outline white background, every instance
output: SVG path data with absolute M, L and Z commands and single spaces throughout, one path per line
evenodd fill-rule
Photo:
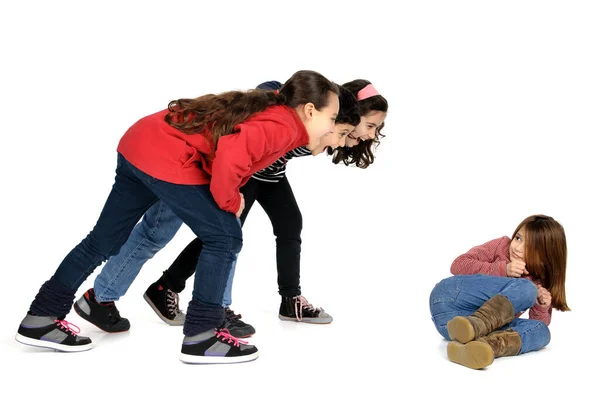
M 0 11 L 1 74 L 2 272 L 1 390 L 32 391 L 48 396 L 112 396 L 125 393 L 138 395 L 219 396 L 401 396 L 429 394 L 451 396 L 561 395 L 597 385 L 591 378 L 599 354 L 597 308 L 599 214 L 597 137 L 600 125 L 600 11 L 594 1 L 437 1 L 387 2 L 372 0 L 360 2 L 177 2 L 3 2 Z M 359 77 L 369 79 L 389 101 L 390 109 L 375 165 L 365 170 L 332 165 L 326 156 L 293 160 L 287 172 L 304 216 L 302 267 L 303 295 L 335 316 L 332 325 L 323 326 L 279 322 L 273 237 L 266 214 L 257 206 L 250 214 L 244 232 L 245 240 L 234 285 L 234 309 L 258 330 L 251 342 L 259 347 L 261 358 L 247 365 L 186 366 L 178 360 L 182 329 L 162 324 L 142 299 L 143 293 L 193 237 L 187 226 L 145 268 L 118 306 L 132 324 L 131 332 L 108 336 L 72 313 L 67 317 L 96 342 L 93 351 L 67 355 L 23 346 L 14 341 L 15 331 L 42 283 L 50 277 L 64 256 L 93 228 L 114 179 L 117 141 L 138 118 L 164 108 L 171 99 L 252 87 L 266 80 L 285 80 L 298 69 L 315 69 L 340 84 Z M 435 283 L 448 276 L 452 260 L 473 246 L 510 233 L 522 219 L 537 212 L 553 216 L 565 226 L 569 248 L 567 296 L 572 312 L 553 315 L 551 345 L 539 352 L 498 360 L 485 371 L 476 372 L 448 362 L 444 343 L 429 318 L 428 296 Z M 191 285 L 181 295 L 184 311 L 191 296 Z M 78 296 L 90 286 L 100 269 L 81 286 Z

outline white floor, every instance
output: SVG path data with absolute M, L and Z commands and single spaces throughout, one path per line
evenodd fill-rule
M 258 397 L 358 396 L 363 397 L 579 397 L 585 387 L 597 392 L 599 244 L 598 136 L 600 102 L 599 7 L 597 2 L 522 1 L 518 2 L 451 1 L 391 2 L 383 0 L 328 2 L 190 2 L 182 6 L 169 2 L 104 2 L 100 5 L 78 2 L 3 2 L 0 12 L 3 63 L 0 76 L 2 120 L 1 173 L 2 317 L 0 339 L 0 392 L 49 397 L 181 396 Z M 178 361 L 182 330 L 162 324 L 142 299 L 143 292 L 193 237 L 186 228 L 147 265 L 118 306 L 132 324 L 131 332 L 108 336 L 71 313 L 67 318 L 93 339 L 96 348 L 86 353 L 64 354 L 24 346 L 13 340 L 19 324 L 42 283 L 50 277 L 63 258 L 93 227 L 113 182 L 117 143 L 126 129 L 139 118 L 164 108 L 170 100 L 251 87 L 269 79 L 285 80 L 299 69 L 315 69 L 340 84 L 358 78 L 370 79 L 391 105 L 375 164 L 366 171 L 332 165 L 326 156 L 290 161 L 288 175 L 303 213 L 302 286 L 305 297 L 329 311 L 336 320 L 328 326 L 287 323 L 279 321 L 273 238 L 269 222 L 260 207 L 253 210 L 244 229 L 244 245 L 234 285 L 234 309 L 258 330 L 250 341 L 258 346 L 261 356 L 250 364 L 192 367 Z M 473 371 L 448 362 L 444 344 L 429 319 L 428 296 L 435 283 L 448 276 L 452 259 L 476 245 L 511 233 L 522 219 L 537 212 L 553 216 L 565 226 L 568 243 L 567 300 L 573 312 L 554 314 L 551 345 L 539 352 L 498 360 L 485 371 Z M 78 295 L 90 287 L 100 268 L 79 288 Z M 182 293 L 182 310 L 191 297 L 191 285 Z

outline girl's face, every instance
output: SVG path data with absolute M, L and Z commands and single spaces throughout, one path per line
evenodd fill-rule
M 320 139 L 323 135 L 333 132 L 335 125 L 335 121 L 339 111 L 339 103 L 338 96 L 334 93 L 330 91 L 328 104 L 320 110 L 317 110 L 312 103 L 307 104 L 302 107 L 302 117 L 309 136 L 309 143 L 307 146 L 310 150 L 314 150 L 319 145 Z
M 525 232 L 523 227 L 517 233 L 510 243 L 509 252 L 509 257 L 511 262 L 515 260 L 519 260 L 523 261 L 525 252 Z
M 381 127 L 387 115 L 387 112 L 376 111 L 372 111 L 366 115 L 361 117 L 361 122 L 352 133 L 347 136 L 346 141 L 346 147 L 352 147 L 358 144 L 359 140 L 367 140 L 375 138 L 376 130 Z
M 334 149 L 344 145 L 347 135 L 353 131 L 355 127 L 350 124 L 336 124 L 333 132 L 327 133 L 320 138 L 319 145 L 314 149 L 312 151 L 313 157 L 321 153 L 328 147 Z

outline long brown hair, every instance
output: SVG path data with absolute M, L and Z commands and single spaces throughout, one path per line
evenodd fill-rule
M 355 165 L 360 168 L 365 169 L 375 161 L 374 150 L 380 144 L 380 139 L 386 136 L 381 133 L 385 123 L 384 123 L 376 129 L 375 138 L 358 142 L 358 144 L 352 147 L 339 147 L 334 150 L 328 147 L 328 154 L 333 156 L 332 162 L 335 164 L 342 162 L 346 165 Z M 360 115 L 365 116 L 374 111 L 388 112 L 388 105 L 387 100 L 380 94 L 358 101 Z M 362 79 L 357 79 L 350 82 L 343 84 L 342 87 L 348 90 L 357 98 L 358 92 L 371 83 L 370 81 Z
M 304 70 L 297 72 L 284 84 L 279 92 L 261 90 L 237 91 L 231 91 L 220 94 L 210 94 L 192 99 L 179 99 L 170 102 L 168 106 L 169 112 L 165 117 L 165 122 L 187 134 L 200 134 L 206 127 L 210 126 L 210 136 L 216 150 L 218 139 L 222 136 L 234 133 L 234 127 L 254 115 L 274 105 L 285 105 L 292 108 L 312 102 L 318 111 L 328 105 L 330 92 L 338 94 L 337 86 L 320 74 L 313 71 Z
M 524 261 L 530 276 L 534 279 L 540 281 L 541 285 L 549 291 L 552 297 L 552 307 L 561 311 L 570 311 L 566 299 L 565 286 L 567 258 L 567 245 L 565 233 L 562 225 L 549 216 L 541 215 L 532 215 L 521 222 L 516 228 L 512 238 L 514 239 L 518 231 L 523 227 L 525 239 Z

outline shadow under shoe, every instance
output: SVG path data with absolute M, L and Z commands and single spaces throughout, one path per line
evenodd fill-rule
M 159 280 L 148 287 L 144 295 L 145 300 L 159 317 L 162 320 L 166 323 L 173 326 L 183 326 L 185 322 L 185 314 L 179 309 L 179 295 L 162 284 L 161 284 Z
M 116 333 L 130 330 L 130 323 L 128 319 L 121 317 L 114 301 L 103 303 L 97 302 L 93 287 L 84 293 L 80 299 L 76 301 L 73 307 L 75 311 L 80 317 L 106 332 L 111 333 Z
M 496 295 L 484 303 L 481 307 L 470 316 L 465 317 L 459 316 L 452 319 L 447 325 L 449 336 L 451 340 L 457 340 L 463 344 L 488 334 L 497 329 L 502 327 L 514 319 L 515 314 L 513 306 L 509 299 L 502 295 Z
M 454 341 L 448 342 L 447 351 L 448 359 L 451 361 L 473 369 L 481 369 L 486 367 L 493 363 L 494 358 L 518 355 L 522 346 L 521 338 L 517 332 L 510 329 L 493 332 L 476 340 L 464 344 Z

